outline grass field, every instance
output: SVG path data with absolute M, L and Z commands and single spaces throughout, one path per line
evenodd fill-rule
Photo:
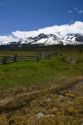
M 63 57 L 71 57 L 78 60 L 79 59 L 83 59 L 83 53 L 75 52 L 76 53 L 72 52 L 68 53 L 69 52 L 65 52 L 63 56 L 57 55 L 52 57 L 48 59 L 44 59 L 39 61 L 40 62 L 34 61 L 22 61 L 8 64 L 4 65 L 0 65 L 0 89 L 5 89 L 9 87 L 24 85 L 28 86 L 29 85 L 33 85 L 37 84 L 38 85 L 42 85 L 48 83 L 49 83 L 54 80 L 62 79 L 66 79 L 70 77 L 75 77 L 83 75 L 83 62 L 81 62 L 73 64 L 66 62 L 63 59 Z M 32 51 L 31 53 L 24 52 L 21 52 L 20 54 L 23 55 L 32 55 Z M 11 53 L 13 55 L 14 52 L 6 52 L 7 55 Z M 4 53 L 3 53 L 4 56 L 6 54 Z M 17 51 L 18 55 L 19 55 L 19 51 L 18 53 Z M 0 53 L 1 54 L 2 56 L 2 53 Z M 35 54 L 36 56 L 36 53 Z
M 82 52 L 76 51 L 63 51 L 62 54 L 60 53 L 47 59 L 43 59 L 38 62 L 39 61 L 20 61 L 4 65 L 0 65 L 0 125 L 82 125 L 83 123 L 83 50 Z M 2 56 L 7 55 L 12 55 L 16 54 L 24 56 L 29 55 L 36 55 L 40 52 L 13 52 L 9 51 L 11 52 L 0 52 L 1 57 Z

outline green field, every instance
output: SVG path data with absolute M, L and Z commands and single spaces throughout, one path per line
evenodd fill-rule
M 73 64 L 70 62 L 64 61 L 63 58 L 68 58 L 72 57 L 74 59 L 79 60 L 83 60 L 83 52 L 76 51 L 68 52 L 67 51 L 62 54 L 64 55 L 57 55 L 53 56 L 48 59 L 43 59 L 38 62 L 36 61 L 19 61 L 14 63 L 10 63 L 5 65 L 0 65 L 0 89 L 5 89 L 9 87 L 24 85 L 26 86 L 33 85 L 41 85 L 51 83 L 51 81 L 55 80 L 66 79 L 72 78 L 74 77 L 78 77 L 83 75 L 83 62 L 77 62 L 74 64 Z M 5 54 L 6 53 L 6 55 L 13 55 L 16 53 L 19 55 L 25 56 L 26 55 L 36 55 L 37 53 L 37 52 L 0 52 L 0 55 L 5 55 Z

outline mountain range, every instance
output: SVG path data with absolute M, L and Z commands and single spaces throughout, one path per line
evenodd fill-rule
M 16 44 L 14 45 L 18 44 L 22 45 L 23 44 L 35 45 L 35 44 L 39 45 L 37 44 L 42 45 L 46 45 L 44 46 L 51 45 L 55 45 L 59 44 L 64 45 L 76 45 L 83 44 L 83 35 L 77 34 L 71 34 L 61 35 L 59 32 L 55 34 L 49 34 L 41 33 L 38 35 L 34 37 L 29 37 L 18 39 L 13 38 L 15 39 L 13 39 L 9 42 L 4 41 L 0 41 L 0 45 L 12 45 Z
M 64 36 L 61 36 L 60 33 L 55 34 L 57 35 L 51 34 L 46 34 L 42 33 L 37 36 L 35 37 L 28 37 L 25 39 L 21 39 L 17 41 L 12 41 L 7 44 L 19 44 L 17 43 L 22 44 L 30 44 L 28 45 L 32 44 L 30 45 L 35 44 L 37 44 L 46 45 L 44 46 L 49 45 L 55 45 L 59 44 L 64 45 L 76 45 L 83 44 L 83 36 L 79 34 L 68 34 Z M 3 44 L 2 42 L 1 44 Z

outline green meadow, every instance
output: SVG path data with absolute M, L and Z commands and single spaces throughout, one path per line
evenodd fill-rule
M 35 61 L 19 61 L 12 63 L 11 63 L 4 65 L 0 65 L 0 89 L 5 89 L 16 86 L 27 86 L 27 87 L 31 85 L 40 85 L 42 86 L 49 83 L 49 84 L 54 80 L 58 80 L 67 79 L 75 77 L 78 77 L 83 75 L 83 52 L 80 53 L 79 51 L 64 51 L 62 55 L 58 54 L 47 59 L 41 59 L 39 62 Z M 28 51 L 21 52 L 23 51 L 19 52 L 20 51 L 14 52 L 9 51 L 7 52 L 0 52 L 0 55 L 3 56 L 5 55 L 10 56 L 16 54 L 23 56 L 32 55 L 36 55 L 39 53 L 37 52 L 26 52 Z M 68 61 L 67 61 L 69 57 L 69 59 L 71 58 L 77 61 L 73 64 L 70 60 Z M 82 61 L 79 61 L 80 60 Z

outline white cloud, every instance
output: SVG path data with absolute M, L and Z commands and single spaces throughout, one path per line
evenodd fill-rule
M 78 13 L 79 14 L 83 14 L 83 10 L 79 10 Z
M 77 21 L 71 24 L 59 25 L 57 25 L 45 28 L 40 29 L 36 31 L 20 31 L 12 32 L 12 34 L 8 36 L 0 36 L 0 42 L 4 41 L 2 42 L 4 43 L 8 43 L 12 41 L 16 41 L 20 39 L 26 39 L 28 37 L 34 37 L 40 34 L 40 33 L 51 34 L 57 34 L 59 31 L 61 35 L 65 35 L 69 33 L 78 33 L 82 35 L 83 35 L 83 22 L 79 21 Z
M 70 14 L 74 12 L 76 12 L 78 14 L 83 14 L 83 10 L 81 10 L 76 7 L 74 9 L 66 11 Z
M 83 10 L 79 10 L 76 6 L 74 9 L 78 14 L 83 14 Z
M 7 43 L 8 43 L 14 40 L 14 37 L 13 39 L 12 35 L 8 36 L 0 36 L 0 42 Z
M 72 10 L 68 10 L 68 13 L 72 13 L 73 11 Z
M 78 8 L 76 7 L 73 9 L 76 11 L 78 11 Z
M 12 35 L 16 38 L 24 39 L 25 38 L 34 36 L 32 37 L 34 37 L 38 35 L 38 31 L 15 31 L 17 32 L 12 32 Z
M 58 25 L 60 26 L 57 25 L 50 27 L 45 28 L 38 30 L 38 33 L 43 33 L 41 32 L 48 34 L 52 33 L 55 34 L 58 32 L 59 32 L 64 35 L 68 34 L 69 33 L 78 33 L 83 35 L 83 22 L 77 21 L 72 24 Z

